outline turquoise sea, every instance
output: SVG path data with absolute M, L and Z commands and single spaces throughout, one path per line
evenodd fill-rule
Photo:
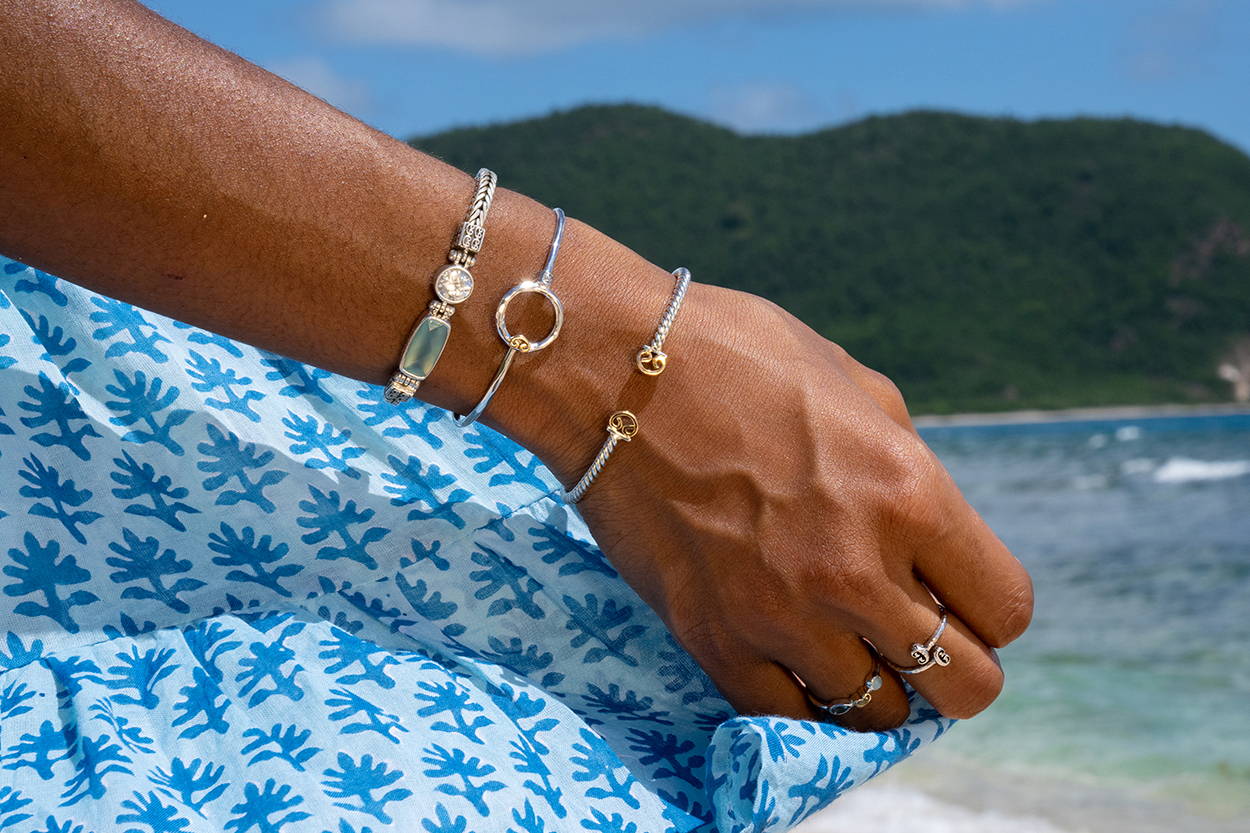
M 973 504 L 1034 575 L 1036 603 L 1035 621 L 1026 635 L 1001 653 L 1008 683 L 998 702 L 977 719 L 964 721 L 937 744 L 888 775 L 877 793 L 866 787 L 858 810 L 843 821 L 878 819 L 877 833 L 888 833 L 888 816 L 864 814 L 869 795 L 899 801 L 952 801 L 909 813 L 897 829 L 921 833 L 938 830 L 1185 831 L 1250 830 L 1250 414 L 931 428 L 922 432 Z M 989 813 L 961 823 L 941 817 L 970 807 Z M 897 792 L 903 786 L 921 788 L 926 798 Z

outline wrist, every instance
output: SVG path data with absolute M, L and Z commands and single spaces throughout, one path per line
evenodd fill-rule
M 635 371 L 631 356 L 652 334 L 672 290 L 673 276 L 619 243 L 574 218 L 569 218 L 551 286 L 566 310 L 560 337 L 546 350 L 516 356 L 507 377 L 480 419 L 535 453 L 567 486 L 576 480 L 601 444 L 608 414 L 637 400 L 635 388 L 655 385 Z M 533 279 L 544 264 L 555 226 L 554 212 L 533 200 L 500 187 L 488 218 L 486 240 L 474 269 L 475 289 L 471 298 L 458 306 L 449 343 L 438 367 L 417 393 L 422 399 L 461 414 L 473 408 L 486 389 L 506 349 L 495 329 L 495 309 L 502 295 L 519 281 Z M 508 328 L 537 340 L 552 326 L 550 306 L 534 296 L 520 296 L 508 309 Z M 457 218 L 448 218 L 449 232 Z

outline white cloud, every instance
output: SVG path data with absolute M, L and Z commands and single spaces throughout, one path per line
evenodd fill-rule
M 711 96 L 711 118 L 741 132 L 751 133 L 766 132 L 789 132 L 807 130 L 832 120 L 834 114 L 831 109 L 796 85 L 785 83 L 757 81 L 715 88 Z
M 270 62 L 266 65 L 266 69 L 324 100 L 342 110 L 358 117 L 372 108 L 372 97 L 366 83 L 345 78 L 332 69 L 323 59 L 315 56 L 301 56 Z
M 890 10 L 946 11 L 973 8 L 1007 9 L 1026 5 L 1037 0 L 639 0 L 611 3 L 588 0 L 326 0 L 314 13 L 329 36 L 355 42 L 408 44 L 440 47 L 482 55 L 533 55 L 590 42 L 635 37 L 685 23 L 728 18 L 779 16 L 796 12 Z

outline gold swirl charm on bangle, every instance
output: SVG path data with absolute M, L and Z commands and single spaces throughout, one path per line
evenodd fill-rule
M 569 504 L 577 503 L 603 468 L 614 449 L 622 441 L 628 442 L 638 433 L 639 425 L 637 418 L 631 411 L 621 410 L 613 413 L 609 418 L 606 429 L 608 435 L 592 463 L 574 487 L 561 493 L 562 499 Z
M 619 440 L 629 441 L 637 434 L 639 426 L 636 416 L 628 410 L 613 412 L 606 427 L 609 434 Z
M 635 362 L 638 369 L 646 375 L 653 376 L 661 374 L 667 365 L 667 354 L 651 345 L 645 345 L 636 353 Z

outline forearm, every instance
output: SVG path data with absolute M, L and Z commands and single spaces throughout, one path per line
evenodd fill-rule
M 369 127 L 316 98 L 128 0 L 0 0 L 0 50 L 11 58 L 0 78 L 0 251 L 109 295 L 311 364 L 377 384 L 386 384 L 412 326 L 432 297 L 431 275 L 442 264 L 475 187 L 472 177 Z M 603 420 L 629 375 L 628 352 L 647 339 L 672 284 L 667 272 L 572 218 L 557 266 L 555 288 L 568 310 L 564 331 L 553 348 L 519 359 L 483 419 L 539 453 L 568 482 L 598 446 Z M 473 270 L 477 289 L 458 309 L 444 356 L 417 396 L 463 413 L 482 395 L 503 352 L 493 321 L 496 302 L 506 289 L 540 269 L 554 228 L 551 210 L 501 186 L 488 218 L 486 243 Z M 546 314 L 517 304 L 510 320 L 514 332 L 545 333 Z

